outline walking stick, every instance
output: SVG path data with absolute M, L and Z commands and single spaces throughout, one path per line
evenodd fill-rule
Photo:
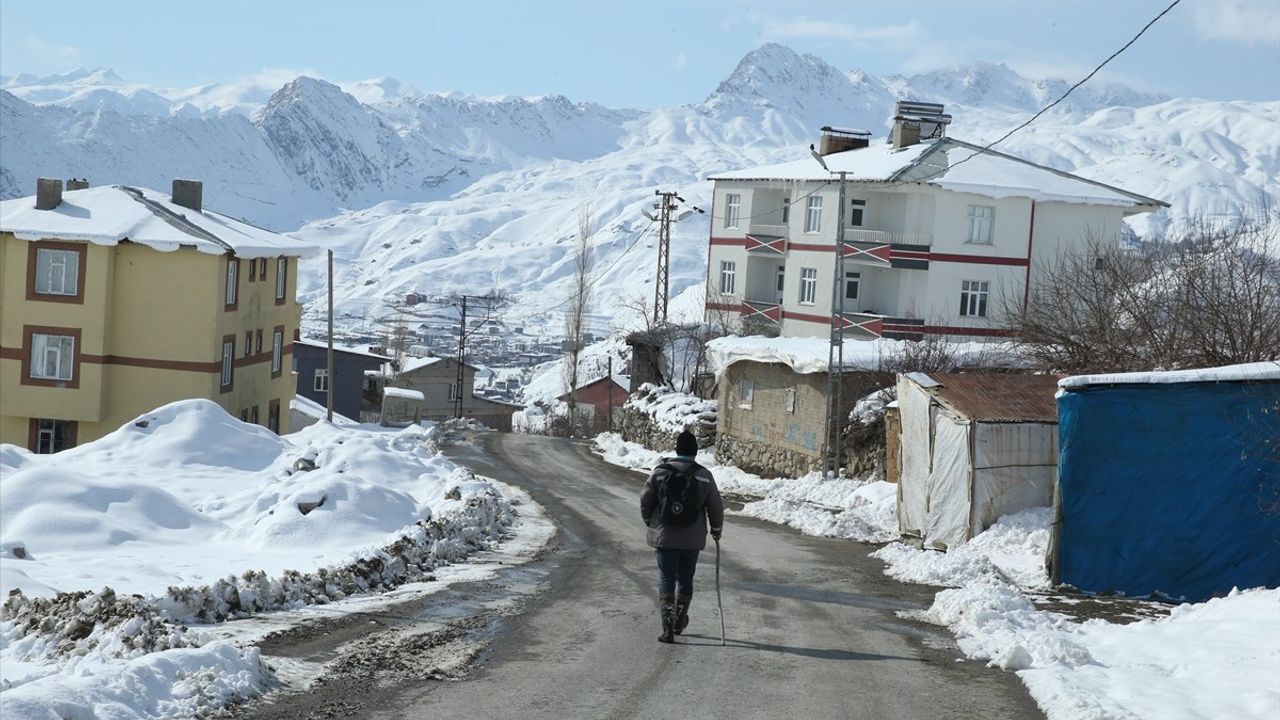
M 723 608 L 720 585 L 720 546 L 718 538 L 712 538 L 715 540 L 716 550 L 715 578 L 717 598 L 718 610 L 720 616 L 721 634 L 721 645 L 725 647 L 725 625 L 723 613 Z

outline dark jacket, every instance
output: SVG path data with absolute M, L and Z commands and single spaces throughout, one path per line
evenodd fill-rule
M 642 519 L 648 528 L 647 541 L 650 546 L 663 549 L 701 550 L 705 548 L 709 522 L 712 531 L 719 532 L 723 529 L 724 512 L 722 499 L 712 473 L 690 458 L 678 456 L 663 462 L 682 470 L 689 465 L 696 465 L 695 476 L 698 480 L 697 488 L 703 495 L 704 512 L 700 513 L 696 521 L 686 526 L 668 527 L 662 525 L 662 516 L 657 507 L 658 493 L 655 478 L 659 471 L 655 469 L 646 482 L 640 501 Z

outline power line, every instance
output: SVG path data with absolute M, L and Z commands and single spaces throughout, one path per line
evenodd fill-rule
M 1073 92 L 1092 78 L 1108 64 L 1131 46 L 1150 28 L 1183 0 L 1174 0 L 1167 7 L 1149 21 L 1127 42 L 1099 64 L 1083 78 L 1072 85 L 1059 97 L 1038 111 L 1028 119 L 1012 129 L 996 140 L 989 143 L 966 157 L 939 170 L 934 173 L 908 182 L 915 183 L 925 182 L 948 172 L 962 164 L 980 155 L 984 154 L 1016 133 L 1026 128 L 1047 112 L 1062 102 Z

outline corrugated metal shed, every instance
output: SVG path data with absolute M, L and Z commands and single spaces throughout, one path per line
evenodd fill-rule
M 925 390 L 970 419 L 987 422 L 1057 422 L 1057 407 L 1056 400 L 1057 384 L 1062 375 L 1030 375 L 991 373 L 972 373 L 956 374 L 932 373 L 928 376 L 938 384 Z

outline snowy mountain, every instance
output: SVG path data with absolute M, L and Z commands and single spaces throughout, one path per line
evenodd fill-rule
M 507 315 L 558 328 L 557 307 L 567 295 L 569 243 L 584 203 L 592 215 L 596 312 L 604 318 L 625 319 L 624 301 L 653 298 L 653 232 L 641 215 L 658 188 L 679 190 L 690 204 L 708 206 L 710 185 L 702 179 L 716 172 L 803 157 L 821 125 L 860 126 L 882 135 L 897 97 L 944 102 L 955 118 L 949 134 L 973 142 L 992 141 L 1069 86 L 1063 79 L 1027 79 L 1004 65 L 982 63 L 907 77 L 840 71 L 819 58 L 770 43 L 750 53 L 701 103 L 648 110 L 616 110 L 559 97 L 483 99 L 459 94 L 426 94 L 389 78 L 337 85 L 310 77 L 291 78 L 267 96 L 262 78 L 182 90 L 166 90 L 127 84 L 108 70 L 83 71 L 50 78 L 0 77 L 0 197 L 30 195 L 35 176 L 85 176 L 95 183 L 128 182 L 164 189 L 176 176 L 204 178 L 208 205 L 333 247 L 339 260 L 339 308 L 351 318 L 385 313 L 384 301 L 410 291 L 430 294 L 502 288 L 515 296 Z M 1171 202 L 1172 210 L 1135 222 L 1135 230 L 1150 234 L 1195 214 L 1214 214 L 1280 200 L 1280 102 L 1236 102 L 1169 98 L 1094 80 L 1000 149 Z M 695 215 L 676 227 L 672 251 L 674 308 L 698 314 L 697 286 L 705 274 L 706 216 Z M 304 294 L 318 289 L 318 263 L 303 281 Z

